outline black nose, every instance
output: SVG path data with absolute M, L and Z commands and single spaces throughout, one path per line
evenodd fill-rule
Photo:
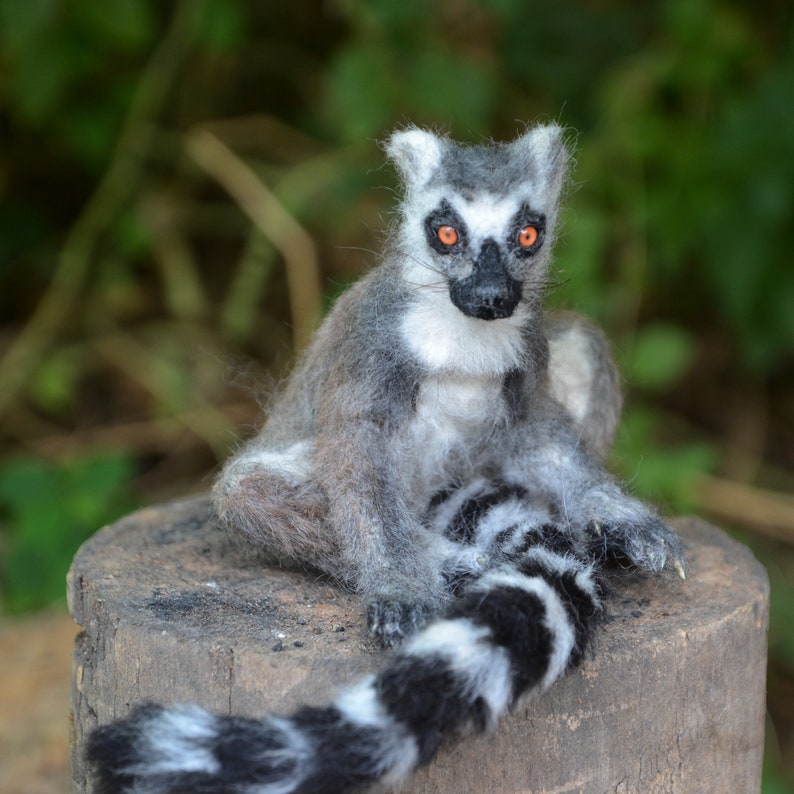
M 504 319 L 512 315 L 521 298 L 522 292 L 521 282 L 512 277 L 507 271 L 502 253 L 495 241 L 489 239 L 484 242 L 479 255 L 474 264 L 474 270 L 468 277 L 450 282 L 449 288 L 451 301 L 458 309 L 468 316 L 486 320 Z

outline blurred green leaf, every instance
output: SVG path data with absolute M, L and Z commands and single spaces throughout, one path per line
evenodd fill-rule
M 632 385 L 652 391 L 660 391 L 672 387 L 691 364 L 695 351 L 695 344 L 691 334 L 679 326 L 658 323 L 645 326 L 637 332 L 627 363 L 627 376 Z
M 611 459 L 614 466 L 623 478 L 630 483 L 633 491 L 639 496 L 663 505 L 667 511 L 674 513 L 689 512 L 697 505 L 695 490 L 698 476 L 714 472 L 719 460 L 718 450 L 711 444 L 703 441 L 689 441 L 685 443 L 666 444 L 663 421 L 657 413 L 642 405 L 632 405 L 626 411 L 622 420 Z
M 43 606 L 63 598 L 65 591 L 65 576 L 72 558 L 80 543 L 102 526 L 129 511 L 134 504 L 129 487 L 133 466 L 127 455 L 109 453 L 77 460 L 69 464 L 58 465 L 32 459 L 11 459 L 0 464 L 0 534 L 3 550 L 0 559 L 1 585 L 4 609 L 14 612 Z
M 579 194 L 572 196 L 570 210 L 565 214 L 563 231 L 557 244 L 557 255 L 555 259 L 553 276 L 562 283 L 549 295 L 553 304 L 574 309 L 602 322 L 605 318 L 609 301 L 608 287 L 603 274 L 603 262 L 609 245 L 609 233 L 606 215 L 591 203 L 582 200 Z
M 77 384 L 82 373 L 79 357 L 75 355 L 75 351 L 67 349 L 62 351 L 57 351 L 48 356 L 40 365 L 31 384 L 31 393 L 35 401 L 43 408 L 54 413 L 69 407 L 75 397 Z
M 407 81 L 404 86 L 405 96 L 415 103 L 417 118 L 440 122 L 447 127 L 463 131 L 468 135 L 482 129 L 491 117 L 498 95 L 497 84 L 488 63 L 478 63 L 469 57 L 436 46 L 418 51 L 405 68 Z
M 94 36 L 106 46 L 118 49 L 136 50 L 149 44 L 156 30 L 156 21 L 153 7 L 150 3 L 139 0 L 84 0 L 73 5 L 75 14 L 85 28 L 91 30 Z
M 226 52 L 239 45 L 245 33 L 246 20 L 245 5 L 237 0 L 200 0 L 195 7 L 195 23 L 197 27 L 200 39 L 210 50 L 218 52 Z
M 333 64 L 329 73 L 328 100 L 327 110 L 329 117 L 339 130 L 343 140 L 354 142 L 379 136 L 396 106 L 397 82 L 394 78 L 397 69 L 388 48 L 374 44 L 362 44 L 344 49 Z
M 791 784 L 780 769 L 778 765 L 773 765 L 765 764 L 763 772 L 761 794 L 791 794 L 792 788 Z
M 57 11 L 60 5 L 60 0 L 29 0 L 22 2 L 15 0 L 0 0 L 0 39 L 5 49 L 14 54 L 27 50 L 38 42 L 56 19 Z

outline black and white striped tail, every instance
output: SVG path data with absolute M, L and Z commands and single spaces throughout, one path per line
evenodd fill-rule
M 583 658 L 601 614 L 601 588 L 596 569 L 572 548 L 566 548 L 566 533 L 560 533 L 554 549 L 533 529 L 530 536 L 541 545 L 515 544 L 517 529 L 510 532 L 515 556 L 474 580 L 446 616 L 426 627 L 393 656 L 383 670 L 343 693 L 331 707 L 302 709 L 290 716 L 259 720 L 214 716 L 192 705 L 167 709 L 156 706 L 142 706 L 127 719 L 98 729 L 91 737 L 88 756 L 96 769 L 99 793 L 172 794 L 190 792 L 202 794 L 272 794 L 337 792 L 352 790 L 379 780 L 395 784 L 431 759 L 444 740 L 466 729 L 485 730 L 506 714 L 522 695 L 542 692 Z M 540 534 L 555 531 L 547 525 Z

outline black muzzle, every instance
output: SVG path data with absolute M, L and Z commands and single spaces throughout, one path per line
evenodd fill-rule
M 467 277 L 450 283 L 449 290 L 452 303 L 467 316 L 485 320 L 503 319 L 511 316 L 522 297 L 522 283 L 508 274 L 502 254 L 496 242 L 489 239 L 484 242 L 478 258 L 475 262 L 473 273 Z

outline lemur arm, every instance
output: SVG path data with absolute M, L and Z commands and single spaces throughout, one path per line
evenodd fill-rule
M 513 432 L 507 442 L 509 446 L 503 462 L 503 475 L 506 482 L 529 484 L 532 490 L 547 497 L 559 514 L 560 521 L 591 534 L 594 553 L 623 559 L 640 570 L 657 573 L 669 566 L 683 576 L 683 553 L 679 539 L 651 507 L 629 495 L 603 467 L 581 441 L 571 418 L 555 399 L 543 392 L 537 395 L 526 420 L 527 432 Z
M 447 601 L 440 570 L 438 539 L 431 536 L 404 502 L 403 468 L 399 459 L 400 411 L 392 404 L 386 409 L 383 401 L 400 399 L 397 386 L 387 394 L 362 394 L 362 384 L 350 383 L 349 388 L 358 392 L 353 399 L 346 388 L 334 390 L 331 403 L 324 403 L 321 407 L 314 461 L 314 475 L 326 494 L 328 507 L 327 524 L 340 551 L 340 567 L 349 575 L 348 584 L 361 593 L 366 603 L 370 631 L 384 646 L 397 644 L 423 626 L 427 619 L 441 610 Z M 391 376 L 405 382 L 405 374 L 394 371 Z

